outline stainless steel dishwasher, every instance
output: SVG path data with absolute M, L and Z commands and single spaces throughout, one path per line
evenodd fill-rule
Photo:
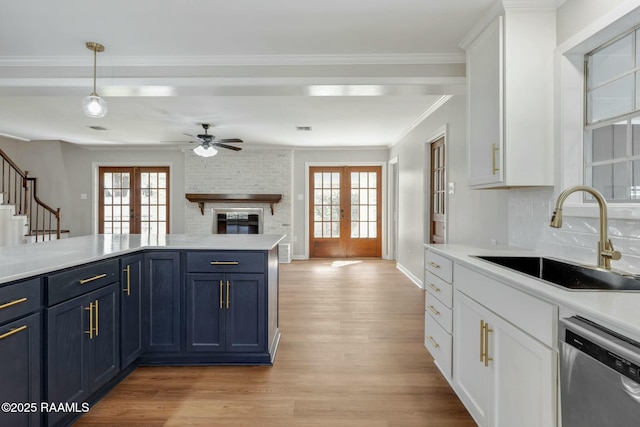
M 562 427 L 640 427 L 640 344 L 628 339 L 580 317 L 572 317 L 560 320 L 559 340 L 560 348 L 560 367 Z

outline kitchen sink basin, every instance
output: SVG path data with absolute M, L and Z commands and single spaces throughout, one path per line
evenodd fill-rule
M 481 259 L 561 287 L 570 290 L 632 291 L 640 291 L 640 277 L 582 265 L 574 264 L 550 258 L 540 257 L 514 256 L 476 256 L 475 258 Z

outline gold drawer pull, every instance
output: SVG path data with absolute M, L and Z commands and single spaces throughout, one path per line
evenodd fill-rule
M 22 298 L 0 305 L 0 309 L 3 309 L 16 305 L 27 301 L 27 298 L 25 297 L 23 298 Z
M 103 278 L 107 276 L 107 274 L 101 274 L 90 278 L 84 279 L 79 281 L 80 285 L 86 284 L 86 283 L 97 280 Z
M 440 316 L 440 312 L 432 305 L 429 305 L 428 307 L 436 316 Z
M 432 336 L 429 336 L 427 337 L 428 339 L 434 347 L 434 348 L 438 349 L 440 347 L 438 343 L 434 340 Z
M 435 285 L 431 283 L 427 283 L 429 287 L 431 287 L 435 292 L 439 292 L 442 290 L 436 286 Z
M 239 265 L 239 261 L 213 261 L 209 263 L 212 265 Z
M 128 266 L 124 269 L 123 268 L 123 272 L 126 272 L 127 277 L 126 282 L 127 280 L 127 286 L 122 290 L 127 294 L 125 295 L 130 296 L 131 287 L 130 272 L 130 265 L 126 265 Z
M 9 331 L 1 335 L 0 336 L 0 340 L 7 338 L 10 336 L 20 332 L 28 328 L 26 327 L 28 326 L 24 325 L 23 326 L 16 328 L 12 329 Z
M 428 262 L 429 265 L 437 269 L 440 269 L 441 267 L 441 266 L 433 262 Z

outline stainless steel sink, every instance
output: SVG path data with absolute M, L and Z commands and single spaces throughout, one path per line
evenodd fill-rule
M 591 290 L 614 291 L 640 291 L 640 280 L 639 276 L 627 275 L 609 270 L 575 264 L 550 258 L 540 257 L 512 256 L 476 256 L 474 257 L 527 275 L 569 290 Z

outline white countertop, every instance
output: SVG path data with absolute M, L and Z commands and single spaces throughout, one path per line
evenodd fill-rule
M 137 251 L 141 249 L 234 250 L 271 250 L 286 236 L 265 234 L 251 235 L 182 235 L 170 234 L 166 235 L 93 235 L 0 248 L 0 284 L 22 279 L 90 262 Z
M 513 287 L 558 305 L 561 309 L 560 318 L 577 314 L 640 342 L 640 292 L 606 291 L 573 291 L 552 285 L 518 272 L 473 257 L 474 255 L 517 256 L 547 256 L 551 258 L 558 258 L 537 252 L 505 247 L 480 248 L 464 245 L 442 244 L 444 245 L 427 245 L 428 249 L 448 257 L 472 269 L 490 276 Z

